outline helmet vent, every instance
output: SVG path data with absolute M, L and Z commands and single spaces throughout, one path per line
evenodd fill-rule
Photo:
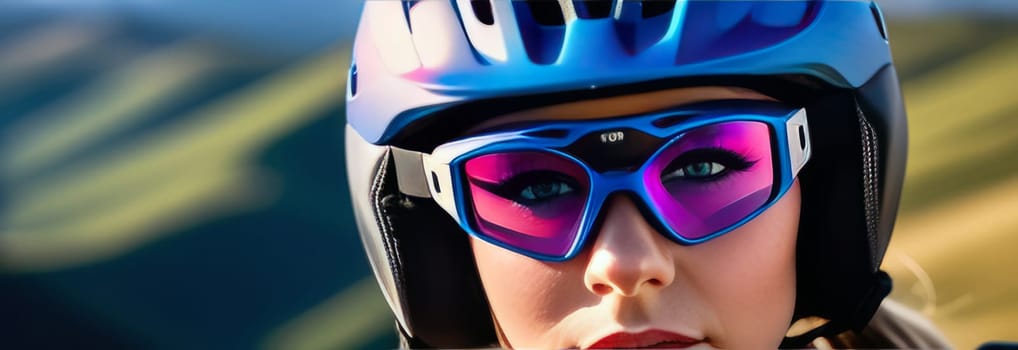
M 888 40 L 885 24 L 882 14 L 876 3 L 871 3 L 870 8 L 875 21 L 877 27 L 880 33 L 884 40 Z
M 560 26 L 565 24 L 565 19 L 563 14 L 563 10 L 557 1 L 525 1 L 530 10 L 531 15 L 535 22 L 541 25 L 550 26 Z
M 402 0 L 404 16 L 406 20 L 408 29 L 412 32 L 412 27 L 410 19 L 410 10 L 421 0 Z
M 638 1 L 632 0 L 630 1 L 621 1 L 616 13 L 615 13 L 617 33 L 622 45 L 627 49 L 630 54 L 636 54 L 659 42 L 668 31 L 672 24 L 671 20 L 677 4 L 675 0 L 654 0 Z
M 491 0 L 471 0 L 470 3 L 473 10 L 474 14 L 478 21 L 486 25 L 494 25 L 494 20 L 491 2 Z
M 559 2 L 555 1 L 512 1 L 513 9 L 517 19 L 522 40 L 528 56 L 533 63 L 540 64 L 550 64 L 556 61 L 561 53 L 564 41 L 565 31 L 565 22 L 564 13 Z M 565 3 L 571 5 L 570 1 Z
M 579 18 L 590 19 L 606 18 L 610 16 L 614 1 L 610 0 L 573 0 L 573 5 L 577 15 Z
M 649 0 L 641 2 L 642 8 L 641 13 L 643 18 L 649 18 L 658 16 L 673 11 L 676 5 L 676 0 Z

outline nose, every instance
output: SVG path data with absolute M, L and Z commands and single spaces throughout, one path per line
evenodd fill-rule
M 671 284 L 675 276 L 675 266 L 670 247 L 675 244 L 657 232 L 645 219 L 631 199 L 621 194 L 615 194 L 606 201 L 601 213 L 604 217 L 596 238 L 591 247 L 590 258 L 586 267 L 584 281 L 588 290 L 599 296 L 614 294 L 631 297 L 652 289 L 661 289 Z

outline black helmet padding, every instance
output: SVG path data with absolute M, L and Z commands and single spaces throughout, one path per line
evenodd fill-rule
M 415 198 L 399 194 L 392 156 L 388 150 L 379 161 L 370 196 L 374 204 L 376 221 L 384 238 L 389 267 L 393 271 L 400 302 L 403 308 L 409 330 L 399 329 L 404 342 L 412 348 L 432 347 L 451 348 L 491 347 L 495 336 L 489 309 L 478 275 L 467 236 L 449 216 L 429 198 Z M 407 337 L 408 330 L 414 337 Z

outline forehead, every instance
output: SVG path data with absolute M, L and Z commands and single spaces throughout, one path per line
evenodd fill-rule
M 485 121 L 469 129 L 465 134 L 469 135 L 478 131 L 494 128 L 502 125 L 520 122 L 547 120 L 585 120 L 598 119 L 652 112 L 681 105 L 714 100 L 733 99 L 758 100 L 775 100 L 754 90 L 734 87 L 689 87 L 617 96 L 552 105 L 501 115 Z

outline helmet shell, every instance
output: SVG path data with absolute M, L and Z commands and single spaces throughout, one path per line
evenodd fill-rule
M 369 1 L 365 3 L 355 43 L 347 96 L 347 166 L 357 225 L 374 271 L 406 341 L 415 346 L 462 347 L 495 345 L 490 316 L 465 234 L 428 199 L 409 198 L 398 194 L 386 144 L 427 151 L 473 124 L 496 115 L 543 104 L 691 85 L 732 85 L 752 88 L 807 107 L 814 136 L 814 157 L 799 176 L 804 189 L 803 212 L 798 244 L 799 286 L 796 315 L 815 315 L 838 321 L 844 328 L 864 325 L 889 287 L 878 270 L 892 229 L 903 177 L 907 141 L 904 109 L 880 10 L 870 1 L 674 1 L 663 7 L 649 2 L 617 1 L 606 11 L 589 7 L 586 2 L 561 0 L 557 2 L 511 1 Z
M 422 1 L 418 2 L 374 1 L 365 4 L 355 43 L 351 91 L 348 97 L 348 121 L 369 143 L 384 144 L 407 125 L 450 106 L 495 97 L 528 95 L 620 85 L 670 78 L 698 76 L 804 74 L 838 87 L 859 88 L 892 60 L 889 48 L 874 4 L 860 1 L 678 1 L 670 11 L 643 19 L 639 2 L 623 2 L 617 17 L 583 18 L 573 15 L 560 25 L 544 25 L 536 22 L 529 10 L 530 3 L 523 1 L 490 1 L 493 24 L 484 24 L 469 1 Z

